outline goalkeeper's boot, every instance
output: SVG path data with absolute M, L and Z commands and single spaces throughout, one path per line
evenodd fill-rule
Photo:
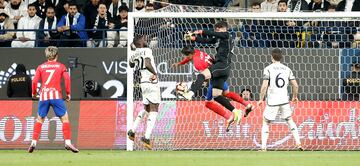
M 243 113 L 242 110 L 238 109 L 235 109 L 233 112 L 235 117 L 234 118 L 234 119 L 236 123 L 236 124 L 240 124 L 243 114 L 242 116 Z
M 29 147 L 28 150 L 29 153 L 31 153 L 35 150 L 36 146 L 36 145 L 32 143 Z
M 229 132 L 230 128 L 230 127 L 234 122 L 234 115 L 231 115 L 229 119 L 226 120 L 226 132 Z
M 152 148 L 152 146 L 150 142 L 150 139 L 146 139 L 145 137 L 141 137 L 141 140 L 146 148 L 149 150 L 153 149 Z
M 188 92 L 184 92 L 182 95 L 185 99 L 189 101 L 192 100 L 193 95 L 194 97 L 194 92 L 192 91 L 186 91 Z
M 135 139 L 135 132 L 134 132 L 131 130 L 130 129 L 127 133 L 128 136 L 130 140 L 134 141 Z
M 80 151 L 71 144 L 65 144 L 65 149 L 68 150 L 72 151 L 73 153 L 77 153 Z
M 300 151 L 304 151 L 303 147 L 302 147 L 300 143 L 298 146 L 297 144 L 297 149 Z
M 252 112 L 254 109 L 255 111 L 255 106 L 251 104 L 248 104 L 246 107 L 244 117 L 247 117 L 251 111 Z

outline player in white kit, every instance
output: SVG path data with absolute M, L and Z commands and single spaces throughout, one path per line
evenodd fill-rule
M 260 98 L 258 102 L 258 106 L 261 106 L 264 100 L 266 92 L 266 105 L 265 110 L 263 114 L 263 122 L 261 138 L 262 140 L 261 151 L 266 151 L 266 147 L 267 141 L 269 134 L 269 124 L 274 121 L 279 111 L 281 114 L 281 118 L 285 120 L 289 127 L 295 139 L 296 145 L 299 150 L 304 150 L 302 149 L 297 127 L 295 123 L 292 118 L 292 110 L 289 103 L 288 88 L 289 81 L 292 87 L 292 102 L 298 102 L 297 94 L 298 96 L 298 85 L 293 73 L 291 69 L 280 62 L 282 58 L 281 49 L 275 49 L 271 51 L 272 59 L 272 64 L 266 67 L 263 72 L 263 82 L 261 87 Z
M 142 93 L 143 102 L 145 110 L 141 110 L 135 120 L 131 130 L 127 132 L 129 139 L 134 141 L 135 137 L 136 130 L 138 126 L 142 119 L 148 115 L 146 131 L 145 132 L 145 136 L 140 138 L 144 145 L 148 149 L 152 149 L 152 145 L 150 143 L 150 139 L 151 133 L 155 125 L 159 104 L 161 100 L 160 92 L 160 88 L 158 84 L 158 81 L 156 68 L 153 55 L 151 49 L 147 47 L 147 42 L 145 36 L 136 36 L 133 42 L 133 46 L 132 56 L 129 63 L 130 67 L 134 68 L 140 72 L 141 76 L 140 85 Z

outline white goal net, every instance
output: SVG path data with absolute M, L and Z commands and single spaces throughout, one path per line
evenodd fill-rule
M 269 52 L 274 48 L 280 48 L 284 55 L 283 63 L 290 67 L 294 72 L 300 87 L 299 92 L 300 102 L 293 106 L 294 110 L 293 118 L 298 127 L 302 143 L 305 149 L 312 150 L 359 150 L 360 130 L 359 74 L 351 71 L 360 61 L 360 51 L 356 41 L 359 33 L 359 13 L 285 13 L 264 13 L 198 12 L 187 12 L 183 10 L 179 13 L 172 13 L 165 10 L 158 13 L 130 13 L 129 18 L 129 43 L 134 35 L 146 35 L 148 39 L 155 58 L 161 87 L 162 102 L 156 124 L 151 139 L 155 150 L 210 149 L 258 149 L 261 143 L 262 107 L 251 113 L 249 117 L 243 119 L 240 125 L 234 125 L 229 132 L 225 131 L 224 119 L 206 108 L 204 104 L 205 86 L 202 92 L 197 93 L 194 101 L 186 101 L 174 95 L 176 82 L 185 81 L 190 83 L 196 79 L 196 72 L 190 63 L 178 68 L 171 68 L 171 64 L 183 60 L 180 51 L 185 45 L 191 45 L 213 56 L 216 54 L 215 45 L 186 42 L 182 39 L 185 32 L 200 29 L 213 30 L 214 25 L 218 20 L 227 21 L 230 26 L 229 30 L 236 44 L 233 60 L 231 75 L 228 80 L 230 90 L 240 94 L 243 89 L 249 89 L 252 93 L 251 101 L 255 104 L 259 97 L 263 68 L 271 63 Z M 268 142 L 268 149 L 290 150 L 295 149 L 295 142 L 285 122 L 279 118 L 270 126 L 270 134 Z M 141 91 L 138 85 L 138 74 L 129 69 L 127 90 L 128 94 L 128 127 L 139 111 L 143 109 Z M 138 138 L 145 132 L 145 121 L 138 129 L 134 149 L 144 149 Z M 128 141 L 128 150 L 133 148 L 132 142 Z M 239 104 L 234 102 L 237 108 L 245 109 Z

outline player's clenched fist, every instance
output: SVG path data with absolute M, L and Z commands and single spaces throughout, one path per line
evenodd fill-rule
M 151 83 L 152 82 L 156 80 L 157 79 L 157 75 L 152 75 L 150 78 Z

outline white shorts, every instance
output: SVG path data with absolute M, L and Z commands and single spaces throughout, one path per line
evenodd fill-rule
M 290 106 L 290 104 L 286 104 L 284 105 L 276 106 L 272 106 L 266 105 L 265 110 L 263 114 L 264 118 L 268 120 L 273 121 L 275 120 L 277 115 L 280 113 L 280 118 L 285 119 L 291 117 L 293 112 Z
M 141 87 L 142 93 L 143 103 L 144 105 L 155 104 L 159 104 L 161 100 L 161 97 L 160 88 L 158 84 L 148 83 L 141 83 Z

